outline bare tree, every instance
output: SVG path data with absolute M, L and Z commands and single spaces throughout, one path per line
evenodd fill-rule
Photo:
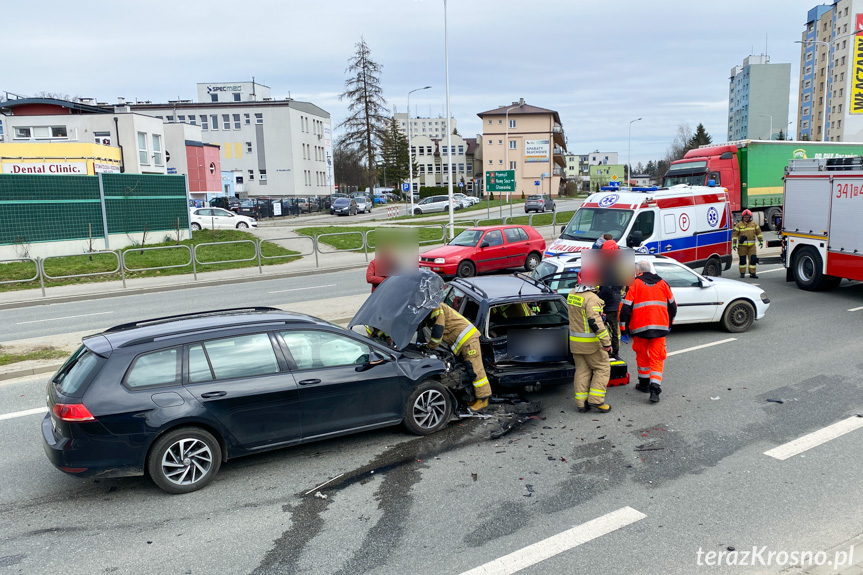
M 369 47 L 362 38 L 356 45 L 356 53 L 350 58 L 346 72 L 349 76 L 345 83 L 345 90 L 338 98 L 349 100 L 348 111 L 349 115 L 338 127 L 346 129 L 342 139 L 343 143 L 348 146 L 355 146 L 366 159 L 369 187 L 373 191 L 375 178 L 375 158 L 381 139 L 387 117 L 386 102 L 380 80 L 381 65 L 371 59 Z

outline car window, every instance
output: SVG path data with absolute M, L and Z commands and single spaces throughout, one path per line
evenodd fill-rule
M 492 230 L 487 232 L 483 239 L 483 243 L 488 243 L 489 247 L 499 246 L 503 244 L 503 236 L 500 230 Z
M 552 326 L 568 324 L 568 311 L 565 304 L 559 300 L 549 300 L 531 301 L 527 300 L 522 302 L 497 305 L 492 307 L 489 311 L 488 333 L 490 337 L 501 337 L 505 335 L 509 327 L 527 328 L 538 326 Z
M 519 233 L 520 230 L 517 228 L 506 228 L 504 231 L 505 236 L 508 243 L 515 243 L 523 241 Z
M 82 345 L 66 362 L 51 380 L 58 392 L 66 396 L 77 397 L 83 394 L 82 386 L 96 374 L 105 361 Z
M 638 214 L 632 227 L 632 231 L 641 231 L 644 239 L 646 239 L 653 235 L 655 216 L 655 211 L 644 211 Z
M 696 287 L 700 286 L 700 278 L 693 272 L 682 266 L 667 263 L 657 262 L 654 265 L 657 274 L 668 283 L 669 287 Z
M 476 324 L 479 313 L 480 306 L 479 302 L 474 299 L 470 297 L 464 297 L 464 306 L 460 314 L 472 323 Z
M 197 346 L 190 347 L 189 364 L 190 378 L 191 382 L 239 378 L 278 373 L 279 365 L 268 334 L 260 333 L 207 341 Z M 198 347 L 204 348 L 199 352 Z
M 281 334 L 299 370 L 362 364 L 369 361 L 370 347 L 356 340 L 340 335 L 327 332 L 313 331 L 283 331 Z
M 232 215 L 231 213 L 223 209 L 215 209 L 211 211 L 213 212 L 215 216 L 222 217 L 231 217 Z
M 528 196 L 529 201 L 530 200 L 538 200 L 543 198 L 543 196 L 539 195 L 532 195 Z
M 433 197 L 431 198 L 426 198 L 420 201 L 419 204 L 428 204 L 435 200 L 434 199 Z
M 147 387 L 159 385 L 166 385 L 179 384 L 181 372 L 180 359 L 181 355 L 178 347 L 144 354 L 137 357 L 134 361 L 125 379 L 125 383 L 129 388 Z
M 525 241 L 529 240 L 529 236 L 525 230 L 521 228 L 516 228 L 519 236 L 520 241 Z
M 457 311 L 459 311 L 465 296 L 464 292 L 456 288 L 451 287 L 444 299 L 442 303 L 446 303 L 450 307 Z
M 210 209 L 200 209 L 196 211 L 196 215 L 201 216 L 211 216 L 212 214 L 212 210 Z

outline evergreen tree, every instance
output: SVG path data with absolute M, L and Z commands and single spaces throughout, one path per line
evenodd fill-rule
M 712 144 L 712 138 L 706 131 L 703 124 L 699 123 L 695 132 L 688 142 L 688 147 L 690 150 L 702 146 Z
M 782 130 L 780 130 L 778 134 L 776 139 L 778 140 L 782 140 L 783 141 L 788 139 L 786 136 L 785 132 Z
M 401 130 L 397 121 L 393 115 L 388 122 L 381 144 L 381 163 L 386 168 L 388 184 L 400 188 L 400 184 L 409 180 L 409 165 L 408 140 L 406 136 Z M 418 173 L 418 166 L 414 161 L 413 169 L 415 174 Z
M 346 129 L 342 139 L 345 146 L 357 148 L 365 159 L 368 172 L 369 189 L 373 189 L 375 178 L 374 172 L 376 155 L 379 148 L 387 116 L 384 97 L 380 79 L 381 65 L 371 59 L 369 47 L 362 38 L 356 45 L 356 53 L 350 58 L 346 71 L 350 76 L 345 82 L 345 90 L 338 98 L 348 100 L 348 116 L 338 127 Z

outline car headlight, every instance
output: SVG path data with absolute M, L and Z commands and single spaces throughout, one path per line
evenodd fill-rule
M 445 262 L 445 258 L 435 258 L 433 263 L 438 264 L 444 264 Z
M 762 292 L 760 295 L 760 298 L 763 303 L 768 304 L 770 303 L 770 301 L 766 294 L 767 293 Z

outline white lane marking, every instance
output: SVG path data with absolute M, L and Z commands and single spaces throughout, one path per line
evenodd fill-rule
M 47 413 L 48 410 L 47 407 L 38 408 L 22 411 L 9 413 L 0 415 L 0 420 L 12 419 L 25 416 L 37 414 Z
M 99 312 L 88 314 L 69 316 L 62 317 L 58 318 L 53 318 L 27 321 L 23 322 L 18 322 L 14 325 L 20 325 L 37 323 L 53 321 L 59 321 L 63 320 L 94 316 L 111 314 L 115 312 L 112 311 L 105 312 Z
M 330 287 L 335 287 L 337 284 L 327 284 L 329 285 L 315 286 L 297 288 L 282 290 L 270 291 L 266 293 L 270 294 L 281 293 L 287 292 L 300 291 L 305 290 L 318 289 Z
M 838 422 L 767 451 L 764 454 L 779 460 L 785 460 L 857 429 L 863 428 L 863 418 L 855 416 L 853 416 Z
M 735 341 L 736 341 L 736 338 L 730 338 L 714 342 L 680 350 L 668 353 L 667 356 L 671 356 L 681 354 L 688 352 L 706 348 Z
M 861 307 L 851 308 L 846 311 L 850 312 L 853 312 L 863 310 L 863 306 L 859 306 Z
M 787 268 L 781 267 L 779 268 L 775 268 L 768 270 L 758 271 L 757 274 L 770 273 L 779 271 L 783 271 Z
M 646 515 L 630 507 L 626 507 L 597 518 L 499 558 L 461 574 L 464 575 L 510 575 L 566 551 L 604 535 L 610 533 L 647 517 Z

